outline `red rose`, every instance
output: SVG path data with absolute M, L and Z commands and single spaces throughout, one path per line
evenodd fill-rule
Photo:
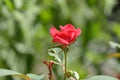
M 51 27 L 50 29 L 50 33 L 53 38 L 53 42 L 56 42 L 62 45 L 67 46 L 75 42 L 76 38 L 80 35 L 81 31 L 81 29 L 80 28 L 76 29 L 75 28 L 73 25 L 69 24 L 66 25 L 62 27 L 61 25 L 60 27 L 60 31 L 58 31 L 55 27 Z

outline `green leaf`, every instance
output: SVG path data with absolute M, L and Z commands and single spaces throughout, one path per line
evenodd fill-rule
M 36 76 L 38 75 L 31 74 L 27 74 L 27 76 L 28 76 L 33 80 L 43 80 L 44 76 L 45 75 Z
M 112 48 L 120 48 L 120 44 L 119 44 L 115 42 L 110 41 L 109 43 Z
M 62 65 L 64 61 L 64 51 L 60 48 L 52 48 L 48 50 L 48 54 L 54 58 L 54 62 L 57 64 L 61 64 Z
M 14 10 L 14 7 L 11 1 L 9 0 L 4 0 L 8 8 L 12 11 Z
M 99 76 L 94 76 L 86 80 L 119 80 L 116 78 L 108 76 L 101 75 Z
M 73 75 L 76 80 L 79 80 L 79 74 L 75 71 L 73 71 Z
M 27 76 L 15 71 L 3 69 L 0 69 L 0 76 L 9 76 L 7 75 L 16 76 L 22 78 L 26 80 L 30 80 L 31 79 Z
M 75 80 L 73 79 L 78 80 L 80 79 L 78 78 L 80 78 L 78 73 L 75 71 L 70 70 L 67 72 L 69 76 L 68 76 L 71 80 Z

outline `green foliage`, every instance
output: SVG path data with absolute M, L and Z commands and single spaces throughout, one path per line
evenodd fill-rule
M 23 78 L 25 80 L 43 80 L 44 75 L 43 77 L 43 75 L 38 76 L 33 74 L 30 74 L 24 75 L 15 71 L 3 69 L 0 69 L 0 76 L 9 76 L 7 75 L 16 76 L 20 78 Z
M 101 75 L 102 76 L 95 76 L 88 79 L 86 80 L 118 80 L 118 79 L 113 77 Z
M 48 50 L 48 54 L 54 58 L 55 59 L 53 59 L 56 64 L 58 64 L 63 65 L 64 61 L 64 51 L 60 48 L 52 48 Z
M 79 80 L 80 79 L 79 74 L 75 71 L 69 70 L 68 72 L 68 76 L 70 76 L 70 79 L 74 79 Z
M 2 69 L 0 69 L 0 76 L 4 76 L 11 75 L 22 75 L 22 74 L 14 71 Z
M 120 48 L 120 44 L 110 41 L 109 43 L 111 47 L 116 48 Z
M 0 69 L 0 76 L 6 76 L 10 75 L 13 76 L 17 76 L 26 80 L 30 80 L 31 79 L 27 76 L 17 72 L 10 70 Z
M 45 75 L 36 76 L 38 75 L 31 74 L 27 74 L 27 76 L 33 80 L 43 80 L 44 76 Z

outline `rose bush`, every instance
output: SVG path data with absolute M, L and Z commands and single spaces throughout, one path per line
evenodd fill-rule
M 75 42 L 76 38 L 81 34 L 81 30 L 80 28 L 76 29 L 75 28 L 73 25 L 69 24 L 68 24 L 64 26 L 60 26 L 60 31 L 58 30 L 54 27 L 50 28 L 50 34 L 51 34 L 53 38 L 53 42 L 55 42 L 63 46 L 62 48 L 57 46 L 53 47 L 48 50 L 48 54 L 51 56 L 50 60 L 43 60 L 43 62 L 47 67 L 49 72 L 48 75 L 48 79 L 51 80 L 58 80 L 56 76 L 58 76 L 54 73 L 53 73 L 52 69 L 55 63 L 56 66 L 57 65 L 61 66 L 63 70 L 62 69 L 63 73 L 62 71 L 63 75 L 64 73 L 63 78 L 62 76 L 60 80 L 82 80 L 82 79 L 79 74 L 75 71 L 73 70 L 69 70 L 69 68 L 67 66 L 67 58 L 68 54 L 67 56 L 69 49 L 70 45 Z M 38 75 L 32 74 L 30 73 L 25 75 L 21 73 L 15 71 L 4 69 L 0 69 L 0 76 L 9 76 L 7 75 L 15 76 L 19 77 L 25 80 L 42 80 L 44 79 L 44 75 Z M 119 79 L 116 79 L 120 76 L 117 76 L 117 78 L 113 77 L 109 76 L 101 75 L 97 75 L 99 76 L 95 76 L 88 78 L 88 77 L 85 79 L 83 80 L 117 80 Z M 114 47 L 116 45 L 115 43 Z
M 58 31 L 55 27 L 51 27 L 50 29 L 50 33 L 53 38 L 53 42 L 59 43 L 60 45 L 67 46 L 75 42 L 76 38 L 81 34 L 81 29 L 80 28 L 76 29 L 75 28 L 73 25 L 69 24 L 68 24 L 64 26 L 60 26 L 60 31 Z

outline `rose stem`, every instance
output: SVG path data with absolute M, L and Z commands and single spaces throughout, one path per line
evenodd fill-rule
M 65 59 L 64 57 L 65 61 L 64 66 L 65 64 L 64 68 L 65 66 L 64 70 L 65 68 L 64 75 L 64 80 L 66 80 L 67 76 L 66 77 L 67 71 L 67 50 L 65 50 Z

